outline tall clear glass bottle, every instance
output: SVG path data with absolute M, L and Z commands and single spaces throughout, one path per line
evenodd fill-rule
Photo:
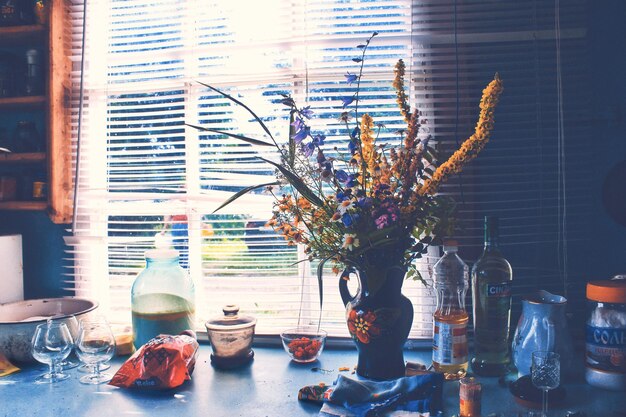
M 433 335 L 433 365 L 436 371 L 444 373 L 445 379 L 458 379 L 466 375 L 468 364 L 468 352 L 467 333 L 468 315 L 465 308 L 465 296 L 469 286 L 469 268 L 457 254 L 458 244 L 454 241 L 446 241 L 444 245 L 444 256 L 433 266 L 434 287 L 436 294 L 437 304 L 433 319 L 434 330 Z
M 498 248 L 497 242 L 498 236 L 498 218 L 494 216 L 486 216 L 484 226 L 485 240 L 483 253 L 472 269 L 472 289 L 474 332 L 474 356 L 472 360 L 472 369 L 476 374 L 486 376 L 498 376 L 506 374 L 511 360 L 509 345 L 511 302 L 512 269 L 510 263 L 503 257 Z
M 138 348 L 159 334 L 165 334 L 176 335 L 188 329 L 194 330 L 195 316 L 195 290 L 194 285 L 186 270 L 180 266 L 178 251 L 167 249 L 155 249 L 146 251 L 146 268 L 138 275 L 133 284 L 131 292 L 131 300 L 133 335 L 133 345 Z

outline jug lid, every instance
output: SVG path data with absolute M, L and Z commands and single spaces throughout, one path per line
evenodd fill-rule
M 617 276 L 611 280 L 604 280 L 592 281 L 587 284 L 586 291 L 587 299 L 600 302 L 611 303 L 626 303 L 626 279 L 622 278 L 623 276 Z
M 224 314 L 221 316 L 215 317 L 207 321 L 205 325 L 208 330 L 240 330 L 252 327 L 256 324 L 256 319 L 251 316 L 239 314 L 239 306 L 230 304 L 223 307 L 222 310 Z
M 553 294 L 547 291 L 543 290 L 539 290 L 528 294 L 523 298 L 523 301 L 532 304 L 538 304 L 561 305 L 566 305 L 567 299 L 561 295 Z

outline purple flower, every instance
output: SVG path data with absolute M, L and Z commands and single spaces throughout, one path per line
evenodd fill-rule
M 301 129 L 297 130 L 295 134 L 292 138 L 294 139 L 297 144 L 300 144 L 305 138 L 309 136 L 310 131 L 310 127 L 304 125 Z
M 351 104 L 354 100 L 355 97 L 353 96 L 349 96 L 351 97 L 343 97 L 341 98 L 343 107 L 344 108 Z
M 300 115 L 308 119 L 310 119 L 314 113 L 310 108 L 310 106 L 306 106 L 300 110 Z
M 349 71 L 346 75 L 345 73 L 346 81 L 349 85 L 350 85 L 358 79 L 358 76 L 354 74 L 350 74 Z
M 377 227 L 377 229 L 382 229 L 389 225 L 388 219 L 389 221 L 388 215 L 384 214 L 380 216 L 375 220 L 375 223 Z

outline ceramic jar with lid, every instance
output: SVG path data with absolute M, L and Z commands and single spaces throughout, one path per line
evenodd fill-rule
M 223 315 L 208 320 L 205 325 L 212 348 L 211 360 L 213 365 L 219 368 L 234 368 L 247 364 L 253 359 L 254 353 L 251 347 L 253 341 L 256 319 L 250 316 L 239 314 L 239 307 L 235 305 L 227 305 L 223 307 Z
M 616 390 L 626 390 L 626 275 L 619 275 L 610 280 L 592 281 L 587 284 L 586 293 L 589 311 L 586 329 L 586 379 L 589 384 L 602 388 Z

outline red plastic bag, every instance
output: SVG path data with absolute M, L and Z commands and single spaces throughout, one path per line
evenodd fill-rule
M 120 368 L 109 383 L 111 385 L 126 388 L 149 389 L 149 390 L 174 388 L 191 379 L 191 375 L 194 369 L 199 345 L 195 338 L 187 334 L 177 335 L 178 336 L 164 335 L 158 336 L 139 348 Z

